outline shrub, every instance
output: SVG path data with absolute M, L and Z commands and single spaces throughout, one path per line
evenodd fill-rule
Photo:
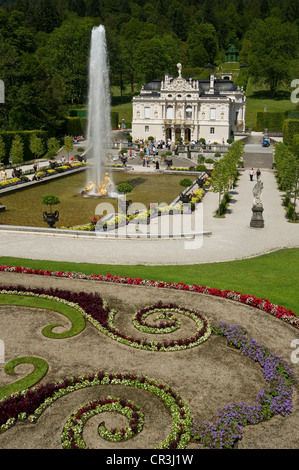
M 185 178 L 181 180 L 179 184 L 183 187 L 186 188 L 192 185 L 192 181 L 188 178 Z
M 226 193 L 225 193 L 220 204 L 220 211 L 219 209 L 220 214 L 218 215 L 224 215 L 226 211 L 228 206 L 231 199 L 231 197 L 228 192 Z
M 283 204 L 286 208 L 289 204 L 290 202 L 290 196 L 287 194 L 286 194 L 283 200 Z
M 285 119 L 283 127 L 283 142 L 288 146 L 292 146 L 293 142 L 294 136 L 299 133 L 299 120 L 297 119 Z
M 287 216 L 289 220 L 297 220 L 297 215 L 294 207 L 292 203 L 290 201 L 286 207 Z
M 207 168 L 206 167 L 205 165 L 197 165 L 195 169 L 196 171 L 201 172 L 205 172 Z
M 117 191 L 121 193 L 125 193 L 124 194 L 128 193 L 132 191 L 132 187 L 129 183 L 123 182 L 125 183 L 120 183 L 117 187 Z

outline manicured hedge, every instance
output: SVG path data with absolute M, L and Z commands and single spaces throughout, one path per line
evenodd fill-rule
M 67 135 L 74 136 L 85 135 L 87 128 L 87 116 L 80 116 L 78 111 L 73 110 L 69 113 L 70 115 L 66 117 L 65 122 L 63 128 L 63 133 Z M 110 114 L 111 121 L 111 125 L 112 129 L 117 129 L 119 121 L 119 114 L 113 110 Z
M 85 135 L 86 133 L 87 118 L 81 117 L 72 117 L 68 116 L 65 120 L 64 127 L 63 132 L 64 130 L 64 134 L 71 136 L 78 136 Z
M 283 126 L 285 118 L 285 116 L 283 112 L 258 112 L 257 115 L 257 121 L 256 128 L 257 126 L 257 131 L 264 131 L 264 129 L 268 129 L 268 131 L 273 132 L 282 132 L 283 130 Z

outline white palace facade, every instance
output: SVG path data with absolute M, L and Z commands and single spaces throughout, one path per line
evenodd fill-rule
M 141 139 L 146 140 L 151 136 L 157 141 L 170 141 L 174 144 L 180 136 L 184 141 L 196 142 L 203 137 L 207 142 L 223 144 L 236 132 L 245 132 L 245 121 L 246 99 L 243 89 L 239 87 L 232 81 L 228 79 L 217 79 L 212 73 L 209 79 L 184 79 L 181 74 L 181 65 L 178 63 L 178 77 L 165 75 L 164 79 L 153 80 L 143 86 L 139 95 L 133 98 L 132 140 Z

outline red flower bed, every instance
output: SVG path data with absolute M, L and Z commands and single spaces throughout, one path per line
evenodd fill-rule
M 270 314 L 292 325 L 299 329 L 299 320 L 297 315 L 291 310 L 279 305 L 275 305 L 268 300 L 255 297 L 250 295 L 228 290 L 222 290 L 205 286 L 191 285 L 180 283 L 169 283 L 161 281 L 147 280 L 136 278 L 117 276 L 109 274 L 103 275 L 91 274 L 93 275 L 86 275 L 81 273 L 45 270 L 22 267 L 4 266 L 0 264 L 0 272 L 13 272 L 27 274 L 44 275 L 48 276 L 70 278 L 92 280 L 96 280 L 102 282 L 108 282 L 155 287 L 196 292 L 228 299 L 252 306 Z

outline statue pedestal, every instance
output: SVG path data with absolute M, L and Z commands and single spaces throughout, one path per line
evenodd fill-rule
M 254 205 L 252 208 L 252 217 L 250 223 L 250 227 L 261 228 L 265 227 L 264 226 L 263 213 L 263 205 L 261 204 L 257 204 L 259 205 Z

